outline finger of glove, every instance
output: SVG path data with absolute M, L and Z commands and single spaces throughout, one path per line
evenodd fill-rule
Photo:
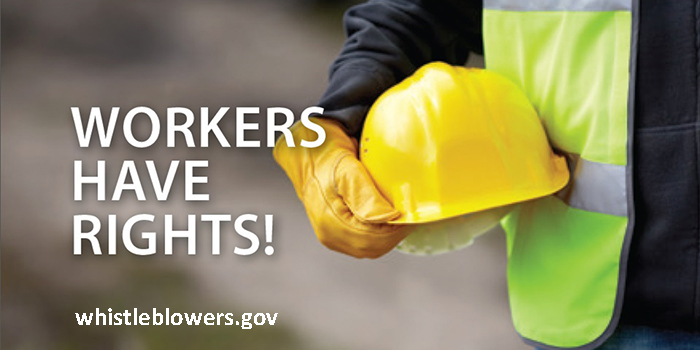
M 362 229 L 350 225 L 342 219 L 327 212 L 319 217 L 310 213 L 309 217 L 318 240 L 325 246 L 330 249 L 356 258 L 367 258 L 374 259 L 382 256 L 389 252 L 408 235 L 408 227 L 392 227 L 392 232 L 381 232 L 382 234 L 364 231 L 368 227 L 363 224 Z M 384 227 L 389 225 L 374 225 Z
M 332 190 L 325 189 L 317 179 L 311 179 L 305 189 L 304 202 L 307 213 L 315 233 L 320 242 L 330 249 L 358 258 L 376 258 L 385 254 L 395 247 L 407 234 L 406 226 L 396 225 L 363 223 L 356 218 L 340 197 Z
M 339 160 L 338 164 L 334 172 L 334 178 L 335 188 L 338 194 L 343 200 L 352 213 L 359 221 L 372 224 L 385 223 L 399 217 L 400 213 L 387 201 L 379 191 L 366 169 L 354 155 L 348 154 Z
M 358 234 L 354 231 L 345 229 L 328 231 L 321 227 L 316 227 L 315 232 L 318 239 L 324 246 L 332 250 L 357 258 L 369 258 L 374 259 L 382 256 L 389 252 L 405 237 L 401 234 L 391 235 L 378 235 Z
M 319 238 L 320 242 L 324 244 L 327 248 L 340 253 L 360 259 L 364 258 L 371 259 L 376 259 L 385 255 L 395 248 L 405 237 L 405 235 L 397 235 L 391 236 L 393 241 L 378 245 L 374 245 L 371 247 L 364 248 L 348 244 L 342 241 L 335 241 L 325 242 Z

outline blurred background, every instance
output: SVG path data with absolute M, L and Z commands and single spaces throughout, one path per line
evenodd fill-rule
M 502 232 L 491 232 L 463 251 L 435 257 L 416 257 L 394 252 L 376 261 L 357 260 L 329 251 L 316 241 L 303 209 L 286 177 L 273 161 L 270 149 L 165 148 L 164 142 L 140 151 L 129 147 L 118 135 L 112 148 L 79 149 L 69 107 L 121 107 L 122 111 L 144 104 L 164 115 L 165 107 L 178 106 L 193 108 L 230 106 L 289 107 L 297 113 L 316 103 L 324 88 L 329 65 L 343 43 L 341 14 L 353 2 L 309 0 L 228 1 L 224 0 L 159 1 L 113 0 L 2 0 L 2 44 L 1 119 L 2 349 L 361 349 L 372 350 L 397 349 L 525 349 L 512 327 L 507 303 L 505 273 L 505 244 Z M 72 216 L 81 213 L 98 215 L 105 224 L 107 213 L 119 214 L 120 222 L 137 213 L 172 214 L 184 225 L 187 213 L 275 214 L 274 255 L 236 256 L 229 251 L 237 238 L 230 228 L 222 232 L 222 256 L 211 256 L 207 226 L 198 237 L 198 255 L 187 256 L 184 244 L 177 243 L 175 256 L 135 257 L 121 248 L 116 256 L 72 256 Z M 108 198 L 123 160 L 155 159 L 162 168 L 175 159 L 209 159 L 209 202 L 195 204 L 182 201 L 182 187 L 174 186 L 172 200 L 138 202 L 128 193 L 122 201 L 97 203 L 89 190 L 84 202 L 73 202 L 73 160 L 81 158 L 90 170 L 99 158 L 107 160 Z M 78 327 L 74 312 L 92 312 L 96 307 L 162 309 L 184 312 L 279 312 L 276 326 L 259 326 L 250 330 L 221 326 Z M 232 136 L 233 112 L 220 125 Z

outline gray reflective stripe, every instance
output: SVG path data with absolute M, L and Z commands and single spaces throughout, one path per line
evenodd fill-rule
M 585 11 L 591 12 L 610 11 L 631 11 L 632 7 L 632 0 L 484 0 L 484 9 L 511 11 Z
M 595 212 L 619 216 L 626 217 L 628 208 L 627 202 L 626 179 L 626 167 L 621 165 L 614 165 L 589 161 L 578 157 L 574 162 L 574 166 L 569 189 L 560 194 L 569 206 L 579 209 Z

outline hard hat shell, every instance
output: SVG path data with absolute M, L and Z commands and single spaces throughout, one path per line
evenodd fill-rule
M 391 223 L 425 223 L 482 211 L 552 194 L 566 185 L 569 175 L 565 159 L 552 151 L 544 129 L 536 112 L 523 92 L 508 79 L 488 70 L 453 66 L 438 62 L 425 65 L 411 76 L 382 94 L 369 111 L 361 136 L 360 157 L 381 192 L 402 215 Z

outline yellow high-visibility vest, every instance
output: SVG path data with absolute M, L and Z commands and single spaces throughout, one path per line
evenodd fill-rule
M 638 0 L 484 0 L 483 22 L 486 68 L 507 76 L 524 91 L 537 110 L 553 147 L 569 157 L 572 178 L 569 187 L 556 195 L 521 204 L 502 222 L 507 233 L 509 295 L 515 328 L 527 342 L 545 348 L 593 348 L 603 343 L 616 328 L 621 312 L 627 261 L 633 223 L 631 162 L 632 142 L 634 72 L 638 26 Z

